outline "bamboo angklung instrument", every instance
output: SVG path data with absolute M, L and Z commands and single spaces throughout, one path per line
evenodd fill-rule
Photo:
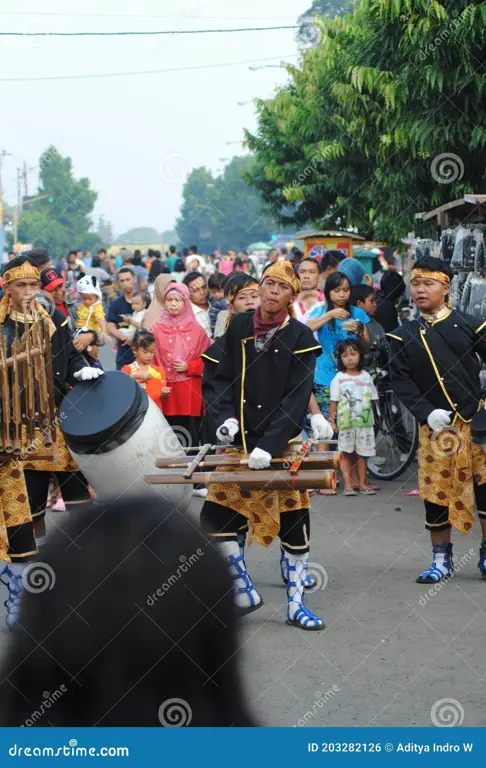
M 44 359 L 36 356 L 34 359 L 34 366 L 35 376 L 38 388 L 38 409 L 41 433 L 44 444 L 46 448 L 51 448 L 53 439 L 51 424 L 51 416 L 50 412 L 48 387 Z M 43 351 L 45 350 L 44 339 L 44 327 L 41 318 L 37 318 L 32 326 L 32 331 L 35 347 Z
M 316 451 L 307 455 L 303 459 L 300 469 L 339 468 L 341 457 L 341 453 L 337 451 L 321 452 Z M 214 467 L 235 466 L 248 466 L 248 455 L 241 455 L 233 457 L 227 454 L 211 455 L 206 455 L 203 461 L 199 463 L 198 468 L 206 470 Z M 156 467 L 163 469 L 183 469 L 189 466 L 191 459 L 189 456 L 176 456 L 167 458 L 160 458 L 156 460 Z M 272 465 L 276 465 L 275 469 L 282 468 L 282 464 L 291 466 L 293 454 L 286 457 L 272 459 Z
M 33 341 L 31 328 L 26 327 L 24 338 L 25 350 L 26 358 L 24 364 L 25 408 L 25 413 L 27 437 L 27 445 L 26 449 L 27 453 L 34 453 L 36 449 L 35 420 L 35 395 L 34 364 L 31 357 L 31 341 Z
M 2 413 L 3 419 L 3 437 L 4 449 L 6 453 L 13 453 L 13 446 L 10 427 L 11 427 L 11 423 L 10 419 L 11 411 L 9 376 L 7 365 L 5 364 L 1 372 Z M 2 345 L 2 360 L 6 363 L 7 359 L 7 347 L 6 338 L 2 332 L 0 341 Z
M 336 485 L 336 471 L 329 470 L 305 470 L 295 473 L 287 471 L 257 470 L 251 470 L 240 472 L 196 472 L 189 478 L 185 478 L 182 473 L 172 474 L 168 472 L 157 474 L 146 475 L 144 480 L 150 484 L 163 484 L 163 485 L 196 483 L 207 484 L 215 483 L 224 484 L 237 484 L 241 489 L 256 490 L 298 490 L 321 489 L 334 489 Z
M 56 417 L 54 391 L 54 382 L 52 360 L 52 350 L 49 329 L 49 324 L 47 320 L 43 320 L 43 331 L 46 355 L 45 358 L 45 372 L 47 380 L 47 384 L 49 411 L 49 418 L 52 436 L 52 445 L 49 445 L 45 442 L 46 447 L 51 447 L 54 457 L 54 462 L 59 461 L 59 455 L 56 432 Z
M 0 460 L 5 461 L 15 457 L 26 459 L 30 455 L 37 459 L 56 461 L 58 454 L 55 438 L 55 407 L 50 338 L 48 323 L 44 327 L 44 320 L 37 316 L 32 324 L 27 324 L 21 337 L 16 323 L 13 338 L 10 342 L 0 328 L 0 391 L 1 405 L 0 428 Z
M 13 367 L 12 397 L 13 401 L 13 422 L 14 430 L 13 451 L 16 456 L 22 454 L 22 438 L 21 429 L 22 425 L 21 400 L 20 364 L 16 357 L 19 352 L 18 327 L 16 323 L 15 328 L 15 337 L 12 345 Z

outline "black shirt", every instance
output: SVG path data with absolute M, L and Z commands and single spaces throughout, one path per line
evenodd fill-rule
M 118 298 L 111 302 L 107 313 L 106 321 L 115 324 L 117 328 L 130 328 L 129 323 L 121 315 L 133 315 L 133 310 L 131 305 L 126 299 L 123 293 Z M 135 359 L 132 351 L 130 347 L 118 340 L 116 358 L 116 365 L 119 370 L 125 365 L 131 364 Z
M 281 456 L 289 441 L 299 435 L 312 391 L 316 358 L 322 351 L 309 327 L 289 317 L 275 333 L 265 351 L 257 352 L 254 344 L 253 311 L 234 315 L 225 334 L 202 355 L 206 363 L 203 377 L 203 394 L 210 419 L 219 426 L 230 417 L 238 418 L 244 451 L 258 447 L 276 457 Z
M 453 309 L 448 316 L 431 324 L 420 318 L 407 323 L 387 335 L 390 343 L 389 367 L 393 389 L 402 402 L 423 425 L 434 408 L 452 411 L 452 420 L 457 414 L 465 421 L 471 420 L 478 408 L 481 395 L 479 376 L 481 368 L 480 360 L 486 362 L 486 323 L 482 319 Z

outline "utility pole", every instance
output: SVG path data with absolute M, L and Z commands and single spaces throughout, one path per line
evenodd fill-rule
M 25 167 L 24 165 L 24 169 L 20 168 L 17 168 L 17 202 L 14 208 L 13 225 L 13 245 L 15 246 L 18 240 L 18 228 L 19 218 L 22 208 L 22 184 L 24 181 Z
M 0 263 L 3 263 L 4 249 L 4 235 L 3 212 L 3 196 L 2 173 L 2 168 L 3 160 L 9 153 L 4 150 L 0 151 Z

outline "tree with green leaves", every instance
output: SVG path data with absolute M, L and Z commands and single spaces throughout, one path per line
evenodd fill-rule
M 100 236 L 91 231 L 92 222 L 90 217 L 98 194 L 90 188 L 90 183 L 87 178 L 75 179 L 73 175 L 71 158 L 62 156 L 55 147 L 51 146 L 41 154 L 39 166 L 39 186 L 37 194 L 41 199 L 27 202 L 19 218 L 18 236 L 20 242 L 46 247 L 54 260 L 64 257 L 70 249 L 93 249 L 102 244 Z
M 255 134 L 247 133 L 247 141 L 257 160 L 249 177 L 278 221 L 296 228 L 310 224 L 356 229 L 366 236 L 396 240 L 417 226 L 413 215 L 457 198 L 468 192 L 482 192 L 485 184 L 486 144 L 483 59 L 486 52 L 486 5 L 456 0 L 361 0 L 353 16 L 323 20 L 321 44 L 303 53 L 301 67 L 288 66 L 290 81 L 271 99 L 257 101 L 259 124 Z
M 268 240 L 272 230 L 272 219 L 264 212 L 260 194 L 250 187 L 245 179 L 253 164 L 253 159 L 247 156 L 233 158 L 225 167 L 222 175 L 215 177 L 205 168 L 197 168 L 192 171 L 184 185 L 180 219 L 177 223 L 177 232 L 182 244 L 186 246 L 197 244 L 200 250 L 208 252 L 217 247 L 223 250 L 232 249 L 238 251 L 245 250 L 250 242 L 258 240 Z

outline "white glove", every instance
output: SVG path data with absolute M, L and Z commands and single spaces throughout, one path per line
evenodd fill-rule
M 257 447 L 251 453 L 249 457 L 248 463 L 249 469 L 265 469 L 270 467 L 272 458 L 271 454 Z
M 239 424 L 236 418 L 228 418 L 216 431 L 216 437 L 220 443 L 232 443 L 236 434 L 238 433 L 239 429 Z M 222 433 L 223 427 L 229 433 Z
M 450 414 L 451 416 L 452 411 L 448 411 L 443 409 L 436 409 L 431 412 L 427 418 L 427 422 L 430 428 L 435 432 L 440 432 L 447 426 L 451 423 Z
M 100 369 L 91 367 L 89 366 L 85 366 L 74 374 L 74 378 L 80 381 L 94 380 L 97 379 L 104 374 L 104 371 Z
M 322 441 L 331 440 L 333 436 L 333 429 L 329 423 L 322 414 L 313 414 L 310 419 L 311 427 L 315 440 L 320 440 Z

